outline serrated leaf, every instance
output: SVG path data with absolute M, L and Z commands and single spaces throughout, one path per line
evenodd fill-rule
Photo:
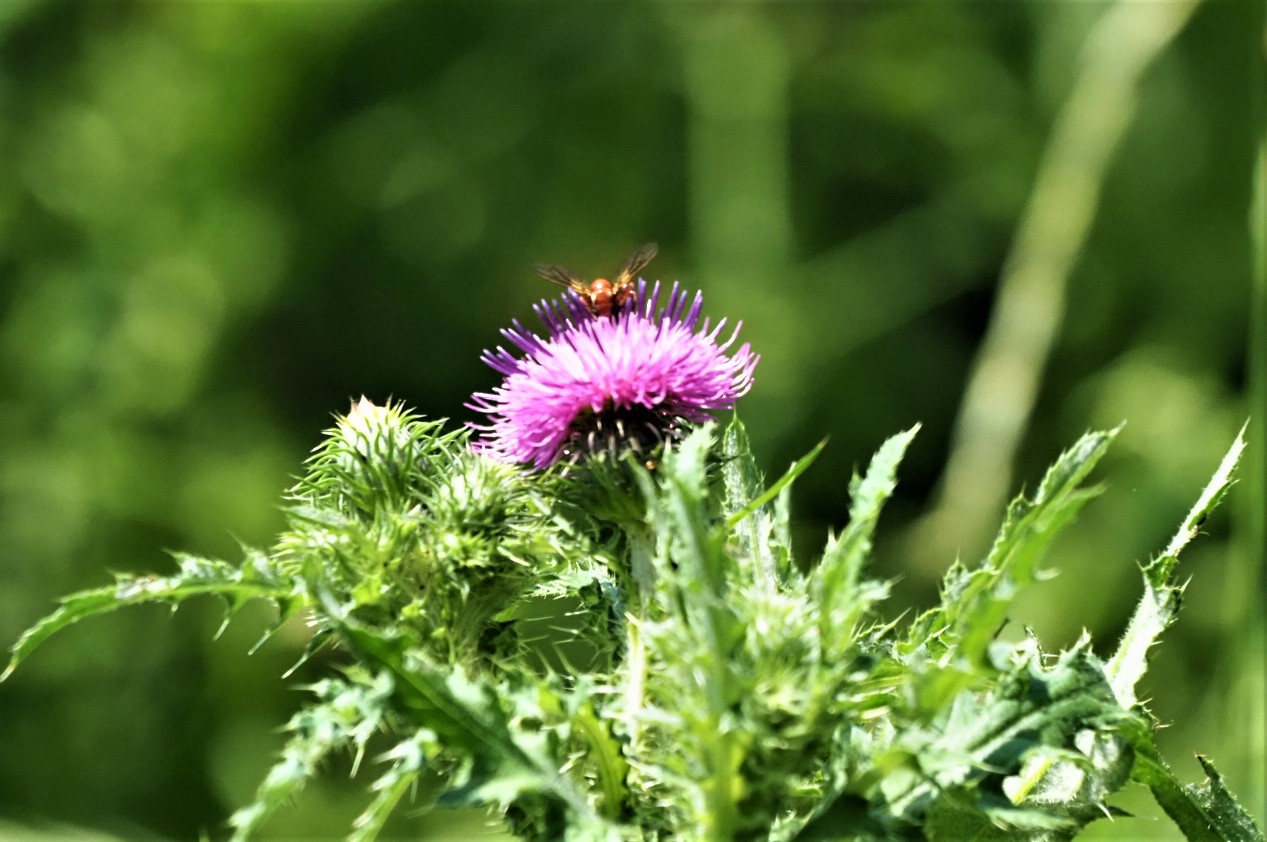
M 872 539 L 882 507 L 895 490 L 897 468 L 906 450 L 920 428 L 916 426 L 887 440 L 874 455 L 863 477 L 854 476 L 850 484 L 850 520 L 839 538 L 831 539 L 820 562 L 809 574 L 808 590 L 818 607 L 820 616 L 820 637 L 829 651 L 828 660 L 841 657 L 843 648 L 850 641 L 850 632 L 875 597 L 882 595 L 884 589 L 862 587 L 861 572 L 871 551 Z
M 1135 687 L 1147 668 L 1148 653 L 1162 633 L 1175 619 L 1178 612 L 1182 587 L 1173 581 L 1179 553 L 1198 532 L 1201 525 L 1221 500 L 1233 481 L 1236 469 L 1245 446 L 1243 426 L 1237 437 L 1172 539 L 1162 553 L 1142 567 L 1144 591 L 1117 649 L 1107 663 L 1107 671 L 1120 702 L 1128 707 L 1136 702 Z
M 1041 748 L 1073 749 L 1075 734 L 1085 730 L 1112 732 L 1132 716 L 1117 704 L 1097 658 L 1090 651 L 1086 637 L 1075 648 L 1062 654 L 1052 667 L 1042 667 L 1037 651 L 1003 675 L 997 686 L 983 696 L 963 690 L 955 698 L 948 714 L 930 728 L 908 728 L 897 744 L 918 767 L 918 774 L 896 777 L 884 786 L 892 811 L 914 821 L 946 791 L 981 780 L 988 775 L 1016 775 L 1026 757 Z M 1062 819 L 1080 820 L 1053 807 L 1051 812 Z
M 741 551 L 758 564 L 763 580 L 776 586 L 786 581 L 791 573 L 791 547 L 787 529 L 789 492 L 792 482 L 811 465 L 825 446 L 825 441 L 816 446 L 810 453 L 792 465 L 786 473 L 768 489 L 763 488 L 764 479 L 751 453 L 749 441 L 744 427 L 736 416 L 726 428 L 721 441 L 721 469 L 724 494 L 722 507 L 727 527 L 733 530 Z
M 1205 782 L 1197 786 L 1189 785 L 1184 788 L 1198 803 L 1220 831 L 1230 838 L 1245 840 L 1249 842 L 1263 842 L 1264 834 L 1231 792 L 1226 788 L 1212 762 L 1202 755 L 1197 755 L 1197 759 L 1207 777 Z
M 792 842 L 881 842 L 894 838 L 870 813 L 868 801 L 855 795 L 846 794 L 836 798 L 827 805 L 792 838 Z
M 592 702 L 586 699 L 573 714 L 571 720 L 575 731 L 586 746 L 586 759 L 596 771 L 600 797 L 598 806 L 601 813 L 609 819 L 617 820 L 621 817 L 628 793 L 626 782 L 629 764 L 622 752 L 620 745 L 610 730 L 610 722 L 603 720 L 596 714 Z
M 1038 560 L 1061 529 L 1070 522 L 1083 505 L 1100 493 L 1098 488 L 1084 488 L 1080 484 L 1106 451 L 1118 430 L 1088 433 L 1062 454 L 1050 468 L 1031 499 L 1022 493 L 1009 505 L 1005 521 L 981 567 L 969 571 L 956 563 L 947 574 L 942 587 L 942 604 L 913 623 L 902 650 L 910 654 L 936 640 L 939 647 L 953 648 L 959 659 L 968 666 L 984 665 L 988 646 L 998 632 L 1017 593 L 1036 579 Z
M 349 749 L 359 754 L 376 731 L 388 709 L 386 704 L 392 689 L 391 679 L 384 675 L 366 683 L 353 683 L 338 679 L 327 679 L 311 687 L 317 698 L 295 714 L 286 727 L 293 734 L 283 748 L 280 756 L 257 789 L 254 801 L 236 811 L 229 819 L 234 830 L 232 842 L 246 842 L 278 808 L 294 797 L 317 772 L 325 758 L 336 750 Z
M 716 430 L 716 423 L 706 423 L 693 430 L 687 437 L 672 447 L 666 449 L 660 469 L 666 477 L 672 477 L 690 489 L 694 496 L 701 497 L 705 495 L 708 483 L 707 471 L 708 455 L 713 445 L 713 440 Z
M 1191 842 L 1263 842 L 1265 835 L 1222 782 L 1221 777 L 1207 759 L 1198 755 L 1198 759 L 1207 775 L 1207 781 L 1199 786 L 1187 786 L 1180 784 L 1169 767 L 1157 753 L 1150 733 L 1137 728 L 1134 742 L 1137 758 L 1132 778 L 1148 786 L 1157 802 Z
M 658 545 L 657 593 L 664 620 L 646 624 L 649 657 L 656 673 L 650 681 L 676 709 L 665 717 L 680 721 L 673 737 L 695 770 L 691 780 L 679 784 L 690 791 L 681 833 L 699 839 L 732 839 L 744 818 L 740 804 L 746 783 L 740 770 L 750 735 L 729 726 L 744 680 L 737 674 L 734 653 L 747 632 L 747 624 L 737 615 L 734 594 L 758 581 L 757 591 L 767 592 L 766 577 L 760 570 L 727 552 L 728 529 L 715 518 L 708 487 L 699 482 L 708 453 L 702 438 L 694 448 L 683 448 L 679 459 L 665 462 L 658 484 L 644 483 L 649 521 Z M 625 728 L 634 733 L 649 724 L 645 720 Z M 658 768 L 656 775 L 668 776 L 667 768 Z M 673 765 L 661 759 L 661 767 Z
M 751 451 L 751 444 L 744 426 L 736 414 L 723 431 L 720 444 L 721 460 L 721 473 L 723 484 L 723 513 L 729 521 L 763 491 L 764 478 Z
M 975 791 L 945 792 L 930 808 L 923 823 L 923 831 L 929 842 L 1024 842 L 1054 831 L 1063 831 L 1077 826 L 1073 820 L 1039 810 L 1019 808 L 996 796 L 976 797 Z
M 250 556 L 242 566 L 186 555 L 178 555 L 179 572 L 170 576 L 130 576 L 120 578 L 114 585 L 75 593 L 62 599 L 59 607 L 25 632 L 12 647 L 10 663 L 0 677 L 0 681 L 7 679 L 22 661 L 52 635 L 84 619 L 111 612 L 123 607 L 153 602 L 179 603 L 196 596 L 211 595 L 225 598 L 229 614 L 246 602 L 258 598 L 267 599 L 280 606 L 283 617 L 297 609 L 297 602 L 291 585 L 275 575 L 263 557 Z
M 428 756 L 438 750 L 434 742 L 434 734 L 424 728 L 401 742 L 384 755 L 383 759 L 391 762 L 389 769 L 376 780 L 371 788 L 374 793 L 374 799 L 354 822 L 352 831 L 347 838 L 347 842 L 375 842 L 391 814 L 406 794 L 415 789 L 419 778 L 426 767 Z
M 808 454 L 795 462 L 776 482 L 753 498 L 740 509 L 727 515 L 726 526 L 732 528 L 775 498 L 814 462 L 826 446 L 826 440 L 819 442 Z
M 559 763 L 515 737 L 508 717 L 488 685 L 472 682 L 455 666 L 430 664 L 420 653 L 410 649 L 406 640 L 398 634 L 370 628 L 357 623 L 330 597 L 321 598 L 328 622 L 349 645 L 361 661 L 390 674 L 394 679 L 393 696 L 398 708 L 417 725 L 434 731 L 447 750 L 471 759 L 471 773 L 462 791 L 497 801 L 525 791 L 539 791 L 560 802 L 583 824 L 602 824 L 580 791 L 559 772 Z

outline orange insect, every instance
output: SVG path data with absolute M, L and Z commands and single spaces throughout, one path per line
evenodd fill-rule
M 533 269 L 545 280 L 567 287 L 582 299 L 589 311 L 596 316 L 609 316 L 614 312 L 619 312 L 627 302 L 634 298 L 636 291 L 635 281 L 638 272 L 646 266 L 657 253 L 659 247 L 654 242 L 641 247 L 628 258 L 617 273 L 614 281 L 598 278 L 588 283 L 572 271 L 560 266 L 537 264 Z

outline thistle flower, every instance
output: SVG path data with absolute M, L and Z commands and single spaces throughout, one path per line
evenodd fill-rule
M 574 294 L 562 302 L 545 300 L 533 308 L 548 330 L 545 337 L 536 336 L 517 321 L 502 334 L 524 354 L 521 358 L 501 347 L 485 352 L 481 359 L 506 378 L 493 392 L 475 394 L 467 407 L 489 415 L 490 423 L 471 425 L 483 434 L 474 447 L 493 458 L 545 468 L 562 458 L 574 459 L 593 452 L 643 451 L 681 436 L 688 425 L 709 420 L 713 412 L 732 408 L 737 398 L 749 391 L 758 357 L 746 342 L 731 353 L 740 324 L 719 344 L 726 319 L 711 327 L 708 318 L 699 323 L 703 300 L 699 292 L 688 305 L 688 294 L 675 283 L 663 307 L 659 305 L 661 288 L 658 281 L 648 294 L 646 281 L 639 281 L 635 298 L 612 316 L 594 316 Z

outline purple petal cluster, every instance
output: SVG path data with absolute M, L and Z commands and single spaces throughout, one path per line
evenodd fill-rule
M 505 378 L 492 392 L 474 394 L 468 407 L 488 415 L 490 423 L 472 425 L 482 432 L 475 449 L 499 460 L 545 468 L 566 455 L 585 452 L 595 424 L 606 423 L 608 430 L 626 431 L 625 423 L 654 426 L 659 440 L 672 437 L 684 422 L 704 422 L 715 412 L 728 409 L 751 388 L 754 369 L 759 359 L 746 343 L 733 350 L 739 325 L 721 342 L 725 319 L 711 327 L 708 319 L 700 320 L 703 297 L 698 292 L 692 300 L 675 282 L 662 308 L 658 281 L 648 294 L 646 281 L 639 281 L 635 300 L 613 316 L 594 316 L 574 294 L 562 301 L 543 301 L 534 308 L 547 330 L 545 337 L 534 334 L 517 321 L 502 334 L 523 354 L 519 357 L 502 347 L 484 353 L 483 360 Z

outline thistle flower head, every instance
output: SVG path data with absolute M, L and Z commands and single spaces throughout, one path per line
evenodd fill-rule
M 734 350 L 739 324 L 722 340 L 726 322 L 701 321 L 702 293 L 691 298 L 675 283 L 660 306 L 661 288 L 658 282 L 649 291 L 645 281 L 639 281 L 635 298 L 612 316 L 594 316 L 574 294 L 562 301 L 543 301 L 534 308 L 546 328 L 546 336 L 533 334 L 517 321 L 502 334 L 523 353 L 520 357 L 502 347 L 484 353 L 483 360 L 505 378 L 492 392 L 474 394 L 468 407 L 488 415 L 490 423 L 472 425 L 483 434 L 475 445 L 478 450 L 500 460 L 546 467 L 559 460 L 602 451 L 642 451 L 681 435 L 687 424 L 709 420 L 713 412 L 730 409 L 750 388 L 758 358 L 746 343 Z

